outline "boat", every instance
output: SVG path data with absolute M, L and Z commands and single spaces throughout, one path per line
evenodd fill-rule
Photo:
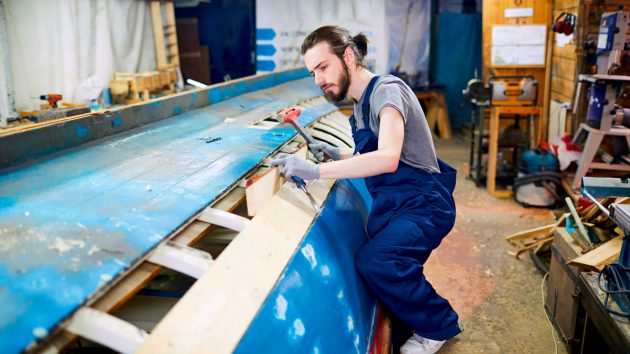
M 303 67 L 236 80 L 102 112 L 83 115 L 0 132 L 0 303 L 0 347 L 3 353 L 36 352 L 62 352 L 82 338 L 120 352 L 157 353 L 294 353 L 384 353 L 388 347 L 388 323 L 373 294 L 365 287 L 354 266 L 354 254 L 367 240 L 365 224 L 372 202 L 362 180 L 310 180 L 306 187 L 321 208 L 315 210 L 302 190 L 278 177 L 278 169 L 269 167 L 269 161 L 282 152 L 309 156 L 304 141 L 291 126 L 278 122 L 278 111 L 295 105 L 301 109 L 300 124 L 308 127 L 315 138 L 345 148 L 353 145 L 347 118 L 326 99 Z M 171 304 L 153 324 L 124 319 L 124 308 L 147 289 L 151 281 L 166 270 L 185 275 L 192 282 L 180 295 L 170 296 Z M 200 244 L 213 245 L 205 250 Z

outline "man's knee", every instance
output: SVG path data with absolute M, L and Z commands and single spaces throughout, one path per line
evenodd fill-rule
M 380 276 L 384 271 L 388 258 L 391 258 L 387 249 L 383 248 L 375 247 L 371 244 L 368 243 L 361 248 L 357 253 L 355 257 L 355 264 L 358 271 L 366 280 L 372 280 Z

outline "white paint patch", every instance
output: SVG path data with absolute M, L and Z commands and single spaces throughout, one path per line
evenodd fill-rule
M 296 319 L 293 324 L 295 336 L 297 337 L 299 336 L 300 337 L 304 335 L 305 333 L 305 328 L 303 323 L 300 319 Z
M 85 247 L 85 242 L 80 240 L 63 240 L 62 238 L 56 237 L 53 244 L 48 247 L 49 250 L 54 250 L 58 251 L 60 256 L 76 247 L 81 248 Z
M 23 215 L 28 217 L 30 214 L 30 212 L 29 211 L 25 211 L 24 213 L 25 214 Z
M 145 190 L 150 191 L 152 190 L 152 187 L 150 185 L 146 185 L 145 188 Z
M 347 320 L 348 330 L 352 331 L 354 328 L 354 322 L 352 316 L 349 315 L 347 318 Z
M 343 292 L 344 291 L 340 290 L 337 295 L 338 300 L 342 300 L 344 296 Z
M 317 266 L 317 262 L 314 249 L 313 248 L 311 244 L 306 244 L 301 250 L 301 252 L 305 258 L 306 258 L 310 265 L 313 270 Z
M 35 327 L 32 332 L 35 337 L 38 338 L 43 338 L 47 336 L 48 334 L 48 332 L 46 328 L 42 327 Z
M 100 250 L 100 248 L 96 246 L 92 246 L 90 250 L 88 251 L 87 255 L 90 256 L 91 256 L 97 252 L 101 251 Z
M 103 274 L 100 276 L 100 280 L 102 284 L 103 284 L 112 280 L 113 279 L 112 275 L 108 274 Z
M 281 295 L 279 295 L 276 299 L 274 309 L 276 318 L 282 320 L 286 320 L 286 312 L 288 307 L 288 303 L 286 299 Z
M 328 266 L 326 265 L 325 265 L 321 267 L 321 272 L 322 276 L 326 277 L 330 275 L 330 270 Z
M 225 118 L 224 121 L 224 123 L 228 124 L 236 121 L 236 119 L 234 118 Z
M 79 222 L 77 222 L 76 225 L 80 228 L 86 230 L 87 228 L 86 226 Z

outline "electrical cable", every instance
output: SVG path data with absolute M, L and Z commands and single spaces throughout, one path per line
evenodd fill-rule
M 551 332 L 553 340 L 555 347 L 555 354 L 558 354 L 558 346 L 555 333 L 555 329 L 550 319 L 549 318 L 544 306 L 545 302 L 545 296 L 544 298 L 545 293 L 544 288 L 545 283 L 550 273 L 546 273 L 543 278 L 541 285 L 541 294 L 542 298 L 543 312 L 551 328 Z
M 608 304 L 609 299 L 611 295 L 618 295 L 617 300 L 620 307 L 624 304 L 620 302 L 630 303 L 630 289 L 626 288 L 626 284 L 630 284 L 630 268 L 624 266 L 618 263 L 613 263 L 605 266 L 598 276 L 598 288 L 606 294 L 604 306 L 609 313 L 623 317 L 630 318 L 630 312 L 620 311 L 613 310 Z M 602 278 L 605 278 L 606 284 L 602 286 Z

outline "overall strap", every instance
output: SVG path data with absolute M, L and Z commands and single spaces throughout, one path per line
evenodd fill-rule
M 370 107 L 369 100 L 376 82 L 380 76 L 374 76 L 370 81 L 367 87 L 361 104 L 362 108 L 363 120 L 364 129 L 369 127 L 369 113 Z M 350 123 L 353 131 L 357 131 L 356 119 L 354 113 L 350 118 Z
M 370 81 L 367 87 L 361 104 L 362 108 L 362 116 L 364 128 L 369 128 L 369 124 L 370 102 L 370 97 L 377 80 L 378 80 L 379 76 L 374 76 Z

